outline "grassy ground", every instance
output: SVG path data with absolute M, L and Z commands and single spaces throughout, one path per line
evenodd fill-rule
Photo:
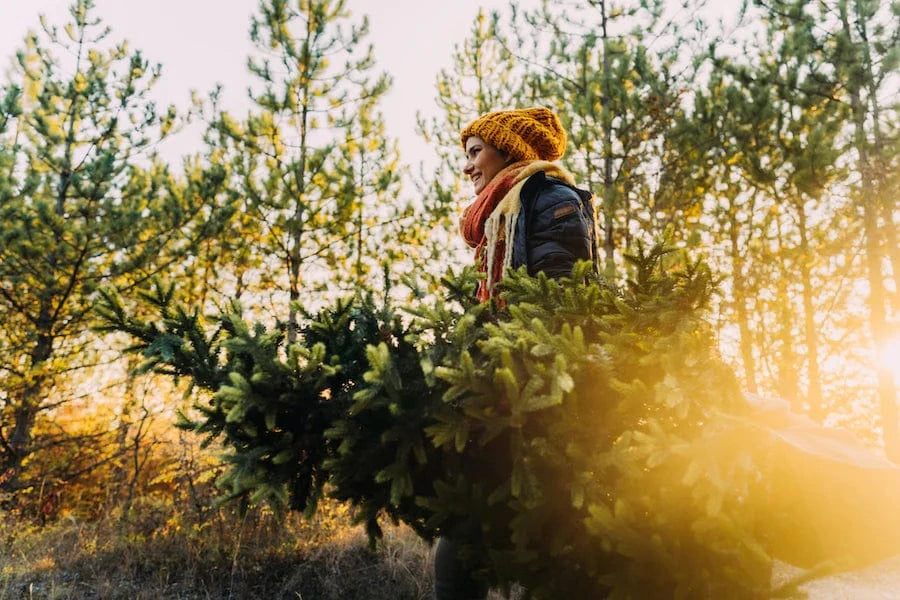
M 209 600 L 256 599 L 329 600 L 423 600 L 432 598 L 431 548 L 406 527 L 385 526 L 385 539 L 370 551 L 362 527 L 350 526 L 351 516 L 345 506 L 326 502 L 310 522 L 293 513 L 282 518 L 265 511 L 253 511 L 242 517 L 231 508 L 205 512 L 202 518 L 174 511 L 170 505 L 144 500 L 126 514 L 112 512 L 98 521 L 80 521 L 70 516 L 41 527 L 0 513 L 0 600 L 25 599 L 160 599 Z M 811 600 L 900 600 L 900 556 L 865 569 L 821 579 L 804 586 Z M 782 578 L 799 574 L 797 570 L 782 564 L 775 573 Z M 504 597 L 494 591 L 490 600 L 500 600 Z
M 281 519 L 267 512 L 252 512 L 242 518 L 229 509 L 217 510 L 201 522 L 171 512 L 163 506 L 139 505 L 126 516 L 112 514 L 96 522 L 82 522 L 68 517 L 45 527 L 26 526 L 7 518 L 0 528 L 0 600 L 25 598 L 70 599 L 177 598 L 181 599 L 284 598 L 314 600 L 417 600 L 431 597 L 430 548 L 405 527 L 386 527 L 384 542 L 370 552 L 363 529 L 350 526 L 346 507 L 327 504 L 310 523 L 293 514 Z

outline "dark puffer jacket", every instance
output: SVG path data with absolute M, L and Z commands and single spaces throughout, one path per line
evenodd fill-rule
M 579 260 L 593 260 L 595 272 L 598 267 L 597 246 L 595 235 L 594 213 L 591 202 L 591 193 L 574 187 L 541 171 L 529 177 L 523 187 L 520 195 L 522 206 L 517 219 L 512 258 L 513 269 L 527 264 L 529 276 L 542 272 L 553 279 L 570 275 L 575 262 Z

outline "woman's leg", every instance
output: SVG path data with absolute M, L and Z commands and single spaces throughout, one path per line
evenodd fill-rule
M 465 569 L 462 562 L 458 557 L 458 549 L 456 544 L 446 538 L 439 538 L 436 545 L 434 563 L 435 587 L 435 600 L 483 600 L 487 597 L 488 585 L 474 579 L 469 571 Z

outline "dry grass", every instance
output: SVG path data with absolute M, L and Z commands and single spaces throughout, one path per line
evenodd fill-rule
M 266 511 L 253 511 L 242 517 L 229 507 L 213 511 L 201 522 L 161 502 L 142 499 L 127 516 L 111 513 L 99 521 L 80 521 L 69 517 L 42 528 L 0 513 L 0 600 L 27 599 L 178 599 L 191 600 L 272 599 L 313 600 L 430 600 L 432 587 L 431 560 L 433 550 L 406 527 L 385 526 L 385 538 L 370 552 L 363 528 L 350 525 L 350 513 L 344 505 L 325 503 L 311 522 L 292 514 L 281 519 Z M 865 598 L 900 599 L 900 556 L 869 568 L 822 579 L 803 586 L 812 600 L 859 600 Z M 777 571 L 782 578 L 799 575 L 799 571 L 782 564 Z M 490 600 L 502 600 L 503 596 L 493 591 Z M 522 596 L 514 591 L 512 600 Z
M 431 597 L 430 548 L 405 527 L 387 527 L 384 541 L 371 552 L 361 527 L 351 527 L 347 508 L 327 503 L 311 523 L 291 514 L 281 519 L 264 511 L 254 511 L 242 517 L 229 509 L 219 510 L 203 523 L 193 522 L 160 504 L 141 503 L 126 518 L 112 514 L 96 522 L 81 522 L 68 518 L 45 527 L 24 526 L 8 517 L 0 526 L 0 600 L 24 598 L 70 599 L 163 598 L 198 599 L 250 598 L 416 600 Z
M 25 524 L 9 515 L 0 518 L 0 600 L 23 599 L 160 599 L 207 600 L 246 599 L 339 600 L 422 600 L 432 598 L 431 548 L 406 527 L 385 526 L 385 537 L 372 552 L 362 527 L 353 526 L 346 506 L 326 502 L 311 522 L 293 513 L 282 518 L 258 509 L 242 517 L 229 507 L 214 512 L 201 523 L 160 502 L 144 499 L 127 516 L 111 513 L 99 521 L 83 522 L 69 517 L 43 527 Z M 504 598 L 494 591 L 491 600 Z

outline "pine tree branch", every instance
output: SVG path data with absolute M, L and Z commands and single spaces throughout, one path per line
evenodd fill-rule
M 7 303 L 14 308 L 17 312 L 34 325 L 37 326 L 37 318 L 28 312 L 26 308 L 20 303 L 17 300 L 5 286 L 0 285 L 0 296 L 6 299 Z
M 319 256 L 323 254 L 333 247 L 357 235 L 359 231 L 352 231 L 344 235 L 334 239 L 310 254 L 304 255 L 300 258 L 303 261 Z M 367 232 L 414 217 L 416 215 L 405 215 L 400 217 L 380 222 L 370 226 L 365 227 L 363 231 Z

